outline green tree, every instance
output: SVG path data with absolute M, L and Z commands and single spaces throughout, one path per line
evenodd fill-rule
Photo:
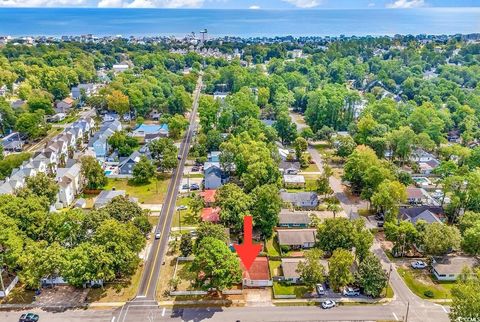
M 354 245 L 354 240 L 353 225 L 351 221 L 347 218 L 339 217 L 341 218 L 327 218 L 318 228 L 317 238 L 319 247 L 326 252 L 333 253 L 336 249 L 341 248 L 348 250 L 351 250 Z
M 361 262 L 358 268 L 357 276 L 356 278 L 360 286 L 365 294 L 374 297 L 379 297 L 384 289 L 387 285 L 387 275 L 383 269 L 379 259 L 373 254 L 369 253 Z
M 318 249 L 310 249 L 304 253 L 305 260 L 298 263 L 297 272 L 300 276 L 301 280 L 308 286 L 313 287 L 319 283 L 324 283 L 326 274 L 325 268 L 320 261 L 323 257 L 323 252 Z
M 331 287 L 335 291 L 339 291 L 343 287 L 350 284 L 354 281 L 354 277 L 351 271 L 352 266 L 354 261 L 354 258 L 350 251 L 343 249 L 336 249 L 329 260 L 329 279 Z
M 372 205 L 380 212 L 385 214 L 385 220 L 393 220 L 398 212 L 398 208 L 400 204 L 406 202 L 407 196 L 406 191 L 406 187 L 398 181 L 384 181 L 378 186 L 377 190 L 373 195 L 371 199 Z
M 190 95 L 183 86 L 174 86 L 172 94 L 169 98 L 167 104 L 169 113 L 173 115 L 176 114 L 182 114 L 186 112 L 190 108 L 192 104 L 192 99 Z
M 111 93 L 106 96 L 106 100 L 107 106 L 109 110 L 114 111 L 121 115 L 125 114 L 125 113 L 129 112 L 130 108 L 130 106 L 129 97 L 122 93 L 121 91 L 117 90 L 113 90 Z
M 29 109 L 32 113 L 37 112 L 35 111 L 40 110 L 44 112 L 44 114 L 50 115 L 54 114 L 54 110 L 52 106 L 52 102 L 48 99 L 44 97 L 30 97 L 27 104 Z
M 459 249 L 461 242 L 461 238 L 459 230 L 455 227 L 436 222 L 431 224 L 427 226 L 423 235 L 422 242 L 424 250 L 427 254 L 437 256 L 445 255 L 449 250 L 455 249 Z
M 225 243 L 226 244 L 228 240 L 228 238 L 225 227 L 219 224 L 215 224 L 208 222 L 201 222 L 196 231 L 197 233 L 196 243 L 196 247 L 198 247 L 203 239 L 207 237 L 210 237 L 221 241 Z
M 131 201 L 127 196 L 119 196 L 115 197 L 101 209 L 110 215 L 110 217 L 122 222 L 129 222 L 134 218 L 143 214 L 144 214 L 144 210 L 135 202 Z
M 180 242 L 180 250 L 181 254 L 183 257 L 187 257 L 192 253 L 193 249 L 193 245 L 192 238 L 190 234 L 182 234 Z
M 149 183 L 151 178 L 154 176 L 155 172 L 155 167 L 150 160 L 148 160 L 146 156 L 142 155 L 139 161 L 134 165 L 133 170 L 133 179 L 136 183 L 140 184 L 144 184 Z
M 40 172 L 33 176 L 26 178 L 26 188 L 28 192 L 32 193 L 37 196 L 41 197 L 45 197 L 49 200 L 50 204 L 56 203 L 59 187 L 56 182 L 45 174 Z
M 225 243 L 217 239 L 210 237 L 204 237 L 196 248 L 194 260 L 191 267 L 191 271 L 197 274 L 197 283 L 204 289 L 214 288 L 220 291 L 240 282 L 242 274 L 241 273 L 239 260 L 231 251 Z M 203 274 L 198 274 L 200 272 Z
M 473 321 L 478 320 L 480 316 L 480 294 L 478 290 L 480 286 L 480 269 L 476 269 L 473 271 L 469 268 L 465 268 L 460 279 L 459 280 L 452 289 L 452 303 L 450 313 L 449 315 L 451 320 L 456 322 L 472 320 Z
M 169 137 L 170 137 L 175 140 L 179 138 L 182 132 L 183 131 L 187 129 L 188 125 L 188 121 L 183 115 L 179 114 L 174 115 L 168 119 L 168 123 Z
M 294 142 L 294 144 L 295 152 L 297 160 L 300 160 L 302 155 L 306 150 L 307 152 L 308 145 L 307 141 L 305 138 L 301 137 L 297 137 Z
M 276 227 L 278 223 L 278 218 L 282 204 L 282 202 L 279 196 L 279 189 L 274 185 L 264 185 L 255 188 L 250 195 L 251 196 L 252 202 L 250 210 L 253 217 L 255 227 L 259 228 L 263 236 L 268 239 L 272 236 L 274 227 Z
M 172 139 L 166 138 L 160 138 L 149 143 L 149 148 L 153 158 L 155 161 L 159 170 L 164 172 L 173 170 L 177 166 L 178 162 L 177 155 L 178 157 L 178 150 L 174 143 Z
M 215 196 L 216 200 L 216 206 L 220 207 L 220 220 L 225 226 L 237 229 L 241 229 L 243 222 L 243 217 L 248 214 L 252 203 L 251 197 L 243 192 L 243 190 L 235 184 L 229 182 L 218 189 Z
M 295 123 L 292 122 L 290 117 L 287 112 L 281 112 L 277 117 L 276 121 L 273 126 L 276 130 L 281 140 L 282 144 L 288 144 L 294 141 L 296 137 L 297 133 L 296 127 Z
M 38 111 L 34 113 L 23 113 L 18 117 L 15 125 L 15 129 L 19 132 L 25 135 L 30 139 L 36 139 L 45 136 L 50 126 L 45 123 L 43 111 Z
M 414 245 L 418 238 L 419 233 L 416 228 L 411 222 L 407 221 L 400 221 L 399 223 L 392 221 L 393 222 L 386 221 L 384 227 L 385 233 L 387 240 L 391 241 L 395 244 L 391 252 L 396 256 L 404 256 L 406 252 L 413 248 Z
M 100 189 L 106 185 L 108 181 L 103 170 L 101 166 L 95 158 L 91 156 L 85 156 L 81 158 L 81 169 L 82 175 L 87 184 L 87 189 Z
M 334 143 L 334 147 L 337 149 L 336 154 L 341 157 L 346 157 L 348 156 L 355 150 L 356 144 L 352 137 L 349 135 L 344 136 L 342 135 L 338 135 L 333 139 Z
M 133 218 L 133 224 L 145 235 L 149 233 L 152 229 L 153 225 L 150 222 L 147 214 L 143 213 L 145 214 L 138 215 Z

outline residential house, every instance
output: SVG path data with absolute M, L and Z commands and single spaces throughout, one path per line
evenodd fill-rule
M 303 175 L 289 175 L 285 174 L 283 177 L 283 183 L 285 188 L 304 188 L 306 183 L 305 178 Z
M 427 222 L 427 223 L 442 222 L 441 218 L 444 219 L 444 211 L 442 207 L 433 206 L 429 206 L 423 205 L 425 206 L 420 206 L 408 208 L 399 208 L 399 218 L 402 220 L 406 220 L 412 222 L 414 225 L 419 220 L 423 220 Z
M 213 93 L 213 98 L 216 100 L 218 100 L 222 102 L 225 100 L 229 93 L 227 92 L 226 92 L 217 91 Z
M 0 96 L 2 97 L 6 96 L 6 95 L 8 91 L 8 87 L 5 85 L 1 86 L 0 87 Z
M 103 207 L 109 203 L 110 201 L 116 197 L 121 196 L 126 196 L 126 194 L 125 190 L 102 190 L 95 200 L 94 204 L 94 208 L 98 209 Z M 133 202 L 137 202 L 137 198 L 128 198 Z
M 66 114 L 64 113 L 58 113 L 54 115 L 49 118 L 49 121 L 52 122 L 59 122 L 65 120 L 66 116 Z
M 95 94 L 97 87 L 97 85 L 90 83 L 86 83 L 88 84 L 80 84 L 77 86 L 71 88 L 71 95 L 73 99 L 80 99 L 81 97 L 82 91 L 84 92 L 86 97 L 90 97 L 91 95 Z
M 216 189 L 223 185 L 224 181 L 224 176 L 219 164 L 217 163 L 208 163 L 210 164 L 205 163 L 204 168 L 204 177 L 205 175 L 204 188 L 207 190 L 212 189 Z
M 19 132 L 14 132 L 4 137 L 1 141 L 3 148 L 4 151 L 11 152 L 18 152 L 22 151 L 23 145 L 24 143 L 20 136 Z
M 218 223 L 220 220 L 220 208 L 216 207 L 215 208 L 209 207 L 202 209 L 201 216 L 201 218 L 203 222 L 207 222 Z
M 21 108 L 26 105 L 26 101 L 19 99 L 14 101 L 13 101 L 10 103 L 11 107 L 15 110 Z
M 56 107 L 55 109 L 56 113 L 63 113 L 67 114 L 74 105 L 74 101 L 75 102 L 72 98 L 68 97 L 56 103 Z
M 150 141 L 161 137 L 168 137 L 169 133 L 168 125 L 166 124 L 160 124 L 162 125 L 154 124 L 142 124 L 136 128 L 132 133 L 133 138 L 134 137 L 143 138 Z
M 121 124 L 117 119 L 111 122 L 107 122 L 103 123 L 100 129 L 91 139 L 88 146 L 93 148 L 94 151 L 97 158 L 102 159 L 106 157 L 108 152 L 108 138 L 113 135 L 116 131 L 120 131 L 122 128 Z
M 59 209 L 70 206 L 74 201 L 76 196 L 81 192 L 82 188 L 81 171 L 81 167 L 80 163 L 74 163 L 68 167 L 62 168 L 58 168 L 56 172 L 56 180 L 59 185 L 59 190 L 58 194 L 56 207 Z
M 297 175 L 300 170 L 301 167 L 299 162 L 289 161 L 281 161 L 279 165 L 279 169 L 282 174 L 293 175 Z
M 412 154 L 410 158 L 410 159 L 418 164 L 420 171 L 418 171 L 422 174 L 428 175 L 432 173 L 432 172 L 440 163 L 435 157 L 434 155 L 421 149 L 416 149 Z
M 153 109 L 149 114 L 149 118 L 153 120 L 159 120 L 161 116 L 161 114 L 157 109 Z
M 218 163 L 220 162 L 220 158 L 221 152 L 219 151 L 212 151 L 207 154 L 207 158 L 208 162 L 214 163 Z
M 456 281 L 462 273 L 464 268 L 473 268 L 478 265 L 478 261 L 473 257 L 449 255 L 442 258 L 434 258 L 432 264 L 432 272 L 436 279 L 440 281 Z
M 267 257 L 257 257 L 254 261 L 251 266 L 247 271 L 241 263 L 241 268 L 243 272 L 242 277 L 243 281 L 242 282 L 243 287 L 248 287 L 259 288 L 268 287 L 273 285 L 270 275 L 268 259 Z
M 205 206 L 207 207 L 211 207 L 213 206 L 215 202 L 215 198 L 216 190 L 214 189 L 207 189 L 200 193 L 201 196 L 203 197 Z
M 134 151 L 130 156 L 123 160 L 119 163 L 119 174 L 126 175 L 132 175 L 133 173 L 133 169 L 135 164 L 139 162 L 142 155 L 139 151 Z
M 278 241 L 280 246 L 287 246 L 293 249 L 306 249 L 314 247 L 316 240 L 316 236 L 317 230 L 312 228 L 313 229 L 278 229 L 277 232 Z
M 129 69 L 129 65 L 127 64 L 121 63 L 123 64 L 114 64 L 112 67 L 113 71 L 116 73 L 124 72 L 128 70 Z
M 318 195 L 313 192 L 300 192 L 296 193 L 284 192 L 280 192 L 280 196 L 284 203 L 291 205 L 295 207 L 308 208 L 314 208 L 318 206 Z
M 281 265 L 283 276 L 281 277 L 283 281 L 292 283 L 297 284 L 302 282 L 299 272 L 297 271 L 299 263 L 306 261 L 304 258 L 281 258 Z M 325 269 L 325 274 L 328 275 L 328 261 L 321 259 L 320 261 Z
M 296 212 L 285 209 L 282 209 L 279 215 L 279 221 L 278 226 L 285 228 L 308 228 L 310 224 L 311 220 L 309 214 L 306 212 Z
M 424 189 L 415 187 L 414 186 L 410 186 L 406 188 L 407 196 L 407 202 L 410 204 L 415 205 L 419 205 L 423 204 L 426 200 L 426 193 Z

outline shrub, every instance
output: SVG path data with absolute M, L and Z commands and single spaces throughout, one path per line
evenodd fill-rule
M 428 290 L 424 292 L 424 295 L 429 298 L 433 298 L 434 296 L 434 295 L 433 291 L 429 290 Z

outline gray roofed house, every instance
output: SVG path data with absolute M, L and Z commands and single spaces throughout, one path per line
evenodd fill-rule
M 119 165 L 119 173 L 125 175 L 132 175 L 133 173 L 133 168 L 135 164 L 139 162 L 142 155 L 139 151 L 134 151 L 129 157 L 121 161 Z
M 314 247 L 316 241 L 316 237 L 317 229 L 278 229 L 277 231 L 278 241 L 280 246 L 289 246 L 295 249 L 303 249 L 310 248 Z
M 288 281 L 295 283 L 301 282 L 300 281 L 300 275 L 297 271 L 299 263 L 305 261 L 305 259 L 303 258 L 282 258 L 281 260 L 281 264 L 283 275 L 283 280 Z M 325 274 L 328 274 L 328 261 L 321 258 L 320 262 L 323 266 L 325 269 Z
M 287 210 L 282 210 L 279 215 L 279 222 L 278 226 L 281 227 L 292 228 L 296 227 L 297 228 L 307 228 L 310 224 L 311 220 L 309 214 L 306 212 L 294 212 Z
M 419 220 L 423 220 L 427 222 L 427 223 L 442 222 L 439 217 L 443 217 L 444 211 L 442 207 L 432 206 L 418 206 L 420 207 L 402 208 L 399 209 L 399 216 L 401 220 L 406 220 L 411 222 L 414 224 Z
M 297 174 L 301 167 L 299 162 L 289 161 L 281 161 L 279 165 L 279 168 L 282 173 L 287 174 Z
M 280 196 L 284 203 L 290 204 L 296 207 L 300 207 L 313 208 L 318 206 L 318 196 L 316 193 L 312 192 L 302 192 L 294 193 L 286 192 L 282 192 L 281 191 Z
M 96 88 L 96 85 L 92 83 L 88 83 L 86 84 L 80 84 L 77 86 L 76 87 L 72 87 L 71 92 L 73 99 L 77 99 L 81 97 L 81 93 L 83 89 L 85 91 L 85 95 L 88 97 L 94 93 Z
M 113 198 L 120 196 L 126 196 L 126 191 L 124 190 L 104 190 L 100 192 L 100 193 L 97 197 L 94 203 L 94 208 L 98 209 L 103 207 L 109 203 Z M 137 202 L 137 198 L 130 198 L 131 201 L 136 202 Z
M 305 177 L 302 175 L 295 175 L 285 174 L 283 177 L 283 182 L 285 187 L 293 187 L 291 188 L 305 187 L 306 181 L 305 182 Z
M 216 189 L 220 187 L 223 183 L 222 178 L 223 174 L 222 171 L 219 166 L 215 165 L 212 165 L 207 168 L 208 167 L 204 167 L 205 183 L 204 182 L 205 189 Z
M 26 101 L 19 99 L 20 100 L 16 100 L 10 103 L 10 104 L 13 109 L 17 109 L 20 108 L 26 104 Z
M 450 255 L 442 258 L 434 258 L 432 265 L 432 272 L 436 279 L 443 281 L 456 281 L 462 272 L 465 267 L 472 268 L 476 267 L 478 264 L 478 259 L 472 257 Z

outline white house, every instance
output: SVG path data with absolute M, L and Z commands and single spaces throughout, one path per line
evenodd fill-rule
M 478 265 L 478 261 L 474 257 L 458 256 L 451 255 L 441 258 L 434 258 L 432 264 L 432 272 L 436 279 L 442 281 L 456 281 L 462 272 L 465 267 L 472 268 Z
M 80 163 L 75 163 L 69 167 L 57 169 L 56 180 L 58 183 L 60 188 L 58 194 L 56 207 L 58 209 L 66 207 L 70 205 L 74 202 L 76 196 L 80 193 L 82 188 L 81 171 L 81 167 Z

